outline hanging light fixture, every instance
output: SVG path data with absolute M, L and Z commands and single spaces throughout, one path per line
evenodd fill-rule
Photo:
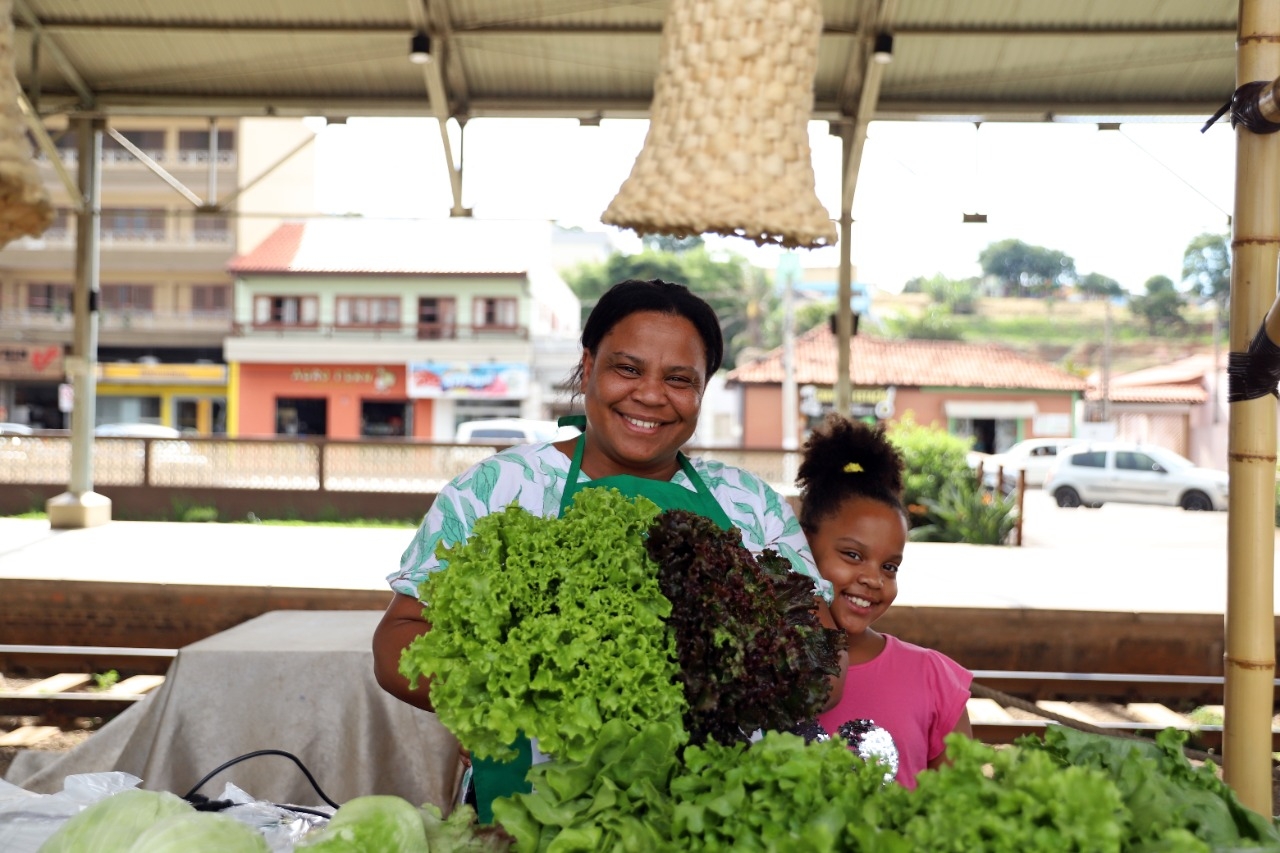
M 431 61 L 431 41 L 429 36 L 426 32 L 419 30 L 412 37 L 409 58 L 412 63 L 421 65 Z
M 894 37 L 890 32 L 882 31 L 877 34 L 874 41 L 873 59 L 876 63 L 883 64 L 891 63 L 893 56 Z

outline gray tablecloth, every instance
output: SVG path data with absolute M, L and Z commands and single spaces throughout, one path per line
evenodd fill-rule
M 281 749 L 297 755 L 329 797 L 340 803 L 363 794 L 395 794 L 417 804 L 431 802 L 448 809 L 459 778 L 457 742 L 432 714 L 410 707 L 380 690 L 372 675 L 371 639 L 380 611 L 274 611 L 179 650 L 162 687 L 52 763 L 15 762 L 6 779 L 38 794 L 60 791 L 66 775 L 120 769 L 142 778 L 142 787 L 185 795 L 202 777 L 230 759 L 260 749 Z M 282 756 L 262 756 L 246 760 L 216 775 L 199 792 L 215 798 L 229 781 L 260 800 L 314 806 L 322 802 L 298 767 Z

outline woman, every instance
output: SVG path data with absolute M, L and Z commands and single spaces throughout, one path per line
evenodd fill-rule
M 413 691 L 397 669 L 401 652 L 416 636 L 430 630 L 415 592 L 429 572 L 447 567 L 435 554 L 440 542 L 449 547 L 468 538 L 469 520 L 516 503 L 539 516 L 558 516 L 583 487 L 612 487 L 629 496 L 644 495 L 665 509 L 681 508 L 700 513 L 724 527 L 742 530 L 744 545 L 754 553 L 771 547 L 789 558 L 795 570 L 812 578 L 826 600 L 830 588 L 817 572 L 802 530 L 789 507 L 769 486 L 747 472 L 715 462 L 689 459 L 679 451 L 695 432 L 706 383 L 723 361 L 723 342 L 718 320 L 710 306 L 683 286 L 660 281 L 629 280 L 614 286 L 601 298 L 589 316 L 582 333 L 583 355 L 574 377 L 574 387 L 584 400 L 586 417 L 576 422 L 583 434 L 565 441 L 519 446 L 492 457 L 459 476 L 440 492 L 403 556 L 400 570 L 388 579 L 396 593 L 374 635 L 375 676 L 384 690 L 413 705 L 432 711 L 426 683 Z M 523 781 L 532 753 L 526 741 L 516 762 L 504 765 L 476 760 L 474 767 L 479 819 L 491 823 L 489 804 L 494 798 L 529 788 Z M 819 615 L 825 625 L 834 627 L 825 602 L 819 601 Z

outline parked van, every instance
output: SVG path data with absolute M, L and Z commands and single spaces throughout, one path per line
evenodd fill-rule
M 488 444 L 501 446 L 564 439 L 578 434 L 578 430 L 571 428 L 560 428 L 555 421 L 514 418 L 499 418 L 468 421 L 458 426 L 454 440 L 458 443 Z

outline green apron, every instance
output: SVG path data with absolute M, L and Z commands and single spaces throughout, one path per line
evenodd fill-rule
M 616 475 L 588 481 L 584 483 L 578 483 L 585 440 L 585 417 L 579 416 L 565 416 L 560 419 L 560 425 L 576 426 L 584 432 L 577 440 L 560 505 L 560 515 L 572 502 L 575 494 L 585 488 L 614 488 L 627 497 L 645 496 L 663 509 L 684 509 L 704 516 L 726 530 L 735 527 L 683 453 L 678 453 L 678 462 L 696 491 L 669 482 L 628 475 Z M 493 822 L 492 803 L 495 798 L 532 791 L 525 778 L 533 762 L 533 748 L 529 738 L 521 736 L 513 746 L 519 754 L 511 761 L 501 762 L 473 757 L 472 766 L 478 821 L 486 825 Z

